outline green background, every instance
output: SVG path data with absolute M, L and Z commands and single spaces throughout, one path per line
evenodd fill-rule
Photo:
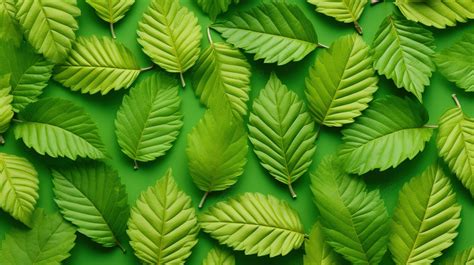
M 154 183 L 171 167 L 179 186 L 191 196 L 196 207 L 203 193 L 195 187 L 188 172 L 185 152 L 186 144 L 186 136 L 202 116 L 205 110 L 193 93 L 190 80 L 190 73 L 185 73 L 188 86 L 181 91 L 184 126 L 178 140 L 168 154 L 154 162 L 140 165 L 139 171 L 134 171 L 132 161 L 122 154 L 116 141 L 114 130 L 114 119 L 126 90 L 111 93 L 105 96 L 95 95 L 82 95 L 62 87 L 57 83 L 51 80 L 43 95 L 70 99 L 87 110 L 98 124 L 101 135 L 112 157 L 110 164 L 119 171 L 122 181 L 126 185 L 129 196 L 129 201 L 132 206 L 139 194 Z M 290 197 L 286 186 L 275 181 L 259 164 L 251 150 L 244 174 L 235 186 L 224 192 L 211 194 L 206 203 L 207 207 L 230 196 L 246 192 L 259 192 L 273 195 L 290 203 L 299 213 L 307 233 L 319 216 L 312 199 L 309 176 L 307 173 L 293 185 L 298 196 L 295 201 Z M 395 169 L 379 172 L 372 172 L 364 176 L 370 189 L 379 188 L 390 215 L 395 207 L 399 190 L 410 178 L 419 174 L 438 159 L 435 143 L 436 133 L 423 152 L 411 161 L 406 161 Z M 304 96 L 304 79 L 316 56 L 321 50 L 319 49 L 306 57 L 303 61 L 280 67 L 273 65 L 264 65 L 262 61 L 254 62 L 252 55 L 246 55 L 252 65 L 251 99 L 255 98 L 264 86 L 271 72 L 275 71 L 285 84 L 302 97 Z M 456 93 L 465 111 L 469 116 L 474 116 L 473 94 L 469 95 L 448 81 L 439 73 L 435 72 L 423 97 L 424 103 L 430 114 L 430 124 L 435 124 L 444 111 L 455 106 L 451 97 L 451 93 Z M 65 264 L 107 265 L 112 264 L 139 264 L 128 244 L 126 255 L 117 248 L 104 249 L 79 233 L 76 244 Z M 40 192 L 39 207 L 45 208 L 47 212 L 59 211 L 53 200 L 51 177 L 49 168 L 62 162 L 42 156 L 28 149 L 20 142 L 16 142 L 11 129 L 6 135 L 6 144 L 0 151 L 26 157 L 38 169 L 40 180 Z M 437 262 L 442 260 L 474 244 L 474 208 L 473 201 L 457 179 L 451 174 L 454 188 L 457 193 L 458 202 L 462 205 L 462 222 L 458 230 L 459 234 L 454 243 Z M 136 32 L 137 24 L 148 4 L 149 0 L 137 0 L 125 18 L 116 25 L 118 40 L 126 45 L 140 61 L 142 68 L 152 64 L 142 52 L 136 40 Z M 352 25 L 340 23 L 331 18 L 315 12 L 314 7 L 303 0 L 294 0 L 313 23 L 321 43 L 328 45 L 340 36 L 355 32 Z M 391 13 L 394 5 L 390 1 L 374 6 L 367 5 L 360 21 L 364 31 L 363 39 L 370 44 L 379 25 L 386 16 Z M 108 24 L 98 18 L 92 8 L 86 4 L 84 0 L 78 0 L 82 14 L 79 21 L 80 28 L 77 34 L 82 36 L 97 35 L 110 36 Z M 340 129 L 322 128 L 320 136 L 317 141 L 317 150 L 310 171 L 314 170 L 319 161 L 326 155 L 334 152 L 341 142 Z M 303 250 L 297 250 L 284 257 L 273 258 L 246 256 L 241 252 L 235 252 L 237 264 L 302 264 Z M 437 51 L 447 47 L 459 39 L 466 30 L 473 25 L 472 21 L 444 30 L 431 29 L 436 39 Z M 210 249 L 219 244 L 201 231 L 198 242 L 186 264 L 200 264 Z M 404 90 L 396 88 L 391 80 L 380 77 L 379 88 L 376 97 L 386 94 L 409 95 Z M 181 3 L 193 11 L 197 15 L 204 34 L 205 30 L 212 22 L 199 8 L 193 0 L 181 0 Z M 12 226 L 22 228 L 21 224 L 15 221 L 4 212 L 0 212 L 0 239 Z M 245 10 L 261 2 L 248 0 L 237 6 L 232 6 L 230 12 L 221 16 L 222 18 L 238 9 Z M 388 251 L 382 264 L 392 264 Z M 208 46 L 208 40 L 203 36 L 202 43 L 203 48 Z M 219 40 L 218 34 L 213 34 L 214 42 Z M 125 234 L 121 239 L 122 243 L 128 241 Z M 140 79 L 151 73 L 147 72 L 141 75 Z M 159 71 L 157 67 L 152 71 Z

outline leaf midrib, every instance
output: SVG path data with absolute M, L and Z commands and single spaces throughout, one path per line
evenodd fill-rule
M 227 224 L 231 225 L 232 224 L 236 225 L 249 226 L 254 226 L 271 229 L 287 231 L 298 234 L 302 236 L 304 236 L 304 233 L 301 232 L 296 230 L 293 230 L 289 228 L 280 227 L 272 225 L 267 224 L 249 223 L 242 222 L 222 221 L 207 221 L 204 223 L 213 224 L 211 223 L 222 224 Z

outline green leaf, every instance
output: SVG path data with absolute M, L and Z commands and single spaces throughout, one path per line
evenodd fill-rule
M 144 53 L 150 57 L 154 63 L 169 72 L 174 73 L 180 73 L 183 87 L 185 84 L 183 74 L 194 65 L 199 56 L 200 50 L 200 44 L 202 36 L 201 29 L 196 16 L 190 11 L 186 7 L 182 7 L 178 1 L 174 0 L 152 0 L 139 23 L 137 32 L 139 37 L 138 41 L 143 48 Z
M 314 224 L 308 237 L 305 241 L 305 246 L 304 265 L 336 265 L 341 264 L 341 260 L 338 255 L 332 249 L 327 243 L 324 235 L 322 229 L 321 223 L 319 221 Z
M 183 125 L 182 119 L 182 115 L 180 111 L 181 100 L 178 94 L 178 90 L 179 86 L 176 80 L 162 73 L 158 73 L 147 78 L 131 89 L 129 94 L 124 97 L 116 118 L 115 123 L 117 139 L 123 153 L 135 161 L 140 161 L 145 162 L 154 160 L 158 157 L 162 156 L 171 148 L 173 143 L 176 139 Z
M 90 37 L 79 37 L 74 45 L 70 55 L 66 61 L 55 68 L 55 74 L 54 79 L 63 85 L 70 88 L 74 91 L 80 91 L 83 93 L 95 94 L 100 92 L 103 96 L 113 90 L 117 90 L 130 87 L 140 73 L 140 68 L 136 60 L 130 50 L 123 45 L 110 38 L 92 36 Z
M 86 0 L 86 4 L 87 3 L 94 8 L 98 16 L 104 21 L 109 22 L 112 36 L 116 38 L 113 24 L 124 18 L 127 12 L 135 2 L 135 0 Z
M 329 49 L 324 51 L 318 56 L 314 65 L 309 71 L 309 75 L 306 79 L 306 94 L 311 112 L 316 121 L 321 124 L 332 127 L 339 127 L 345 124 L 352 123 L 356 117 L 360 116 L 362 111 L 368 107 L 368 103 L 373 99 L 372 95 L 376 92 L 378 79 L 372 67 L 372 60 L 369 54 L 369 48 L 360 36 L 353 34 L 342 37 L 335 41 Z
M 168 170 L 164 177 L 157 181 L 156 185 L 142 192 L 136 203 L 136 206 L 131 209 L 131 214 L 128 224 L 128 228 L 127 232 L 131 240 L 130 243 L 135 252 L 135 254 L 143 263 L 152 264 L 184 264 L 185 260 L 191 255 L 191 250 L 197 243 L 197 235 L 199 231 L 195 210 L 192 205 L 191 198 L 180 190 L 173 178 L 171 170 Z
M 105 247 L 111 247 L 119 245 L 118 237 L 124 233 L 129 215 L 129 207 L 127 201 L 128 196 L 125 190 L 125 186 L 121 184 L 120 179 L 116 171 L 102 163 L 93 162 L 71 165 L 67 167 L 57 168 L 52 171 L 54 188 L 55 200 L 59 207 L 65 219 L 69 221 L 78 227 L 78 231 Z
M 382 199 L 378 190 L 372 191 L 368 191 L 364 182 L 360 178 L 356 178 L 345 173 L 341 170 L 341 166 L 335 155 L 324 159 L 313 174 L 311 174 L 311 189 L 315 199 L 315 203 L 319 210 L 321 217 L 322 227 L 327 243 L 333 247 L 335 251 L 343 255 L 346 259 L 354 264 L 379 264 L 384 255 L 388 238 L 389 226 L 389 217 Z
M 235 250 L 241 250 L 245 251 L 245 255 L 257 254 L 259 256 L 269 255 L 271 257 L 282 255 L 286 255 L 291 251 L 300 247 L 304 241 L 304 233 L 303 226 L 297 213 L 286 201 L 280 200 L 270 195 L 265 195 L 258 193 L 246 193 L 238 197 L 230 199 L 224 202 L 220 202 L 210 208 L 200 216 L 199 220 L 203 230 L 221 243 L 233 248 Z
M 215 24 L 211 27 L 220 32 L 227 41 L 238 48 L 242 48 L 248 53 L 255 54 L 255 60 L 264 59 L 264 63 L 276 63 L 279 65 L 283 65 L 293 61 L 300 61 L 311 52 L 318 47 L 318 42 L 317 35 L 311 22 L 297 5 L 279 1 L 273 2 L 263 3 L 247 11 L 238 13 L 230 17 L 225 22 Z
M 464 264 L 468 265 L 472 264 L 473 261 L 474 263 L 474 247 L 470 247 L 470 248 L 458 253 L 453 257 L 449 259 L 445 262 L 442 264 L 447 265 L 455 265 Z
M 193 76 L 193 86 L 202 103 L 211 108 L 222 101 L 228 102 L 231 106 L 235 115 L 245 116 L 247 112 L 247 101 L 249 100 L 251 67 L 242 53 L 231 45 L 224 43 L 211 43 L 210 47 L 206 49 L 198 61 Z
M 435 46 L 433 35 L 430 31 L 415 23 L 405 19 L 400 15 L 396 13 L 387 17 L 379 27 L 372 44 L 373 47 L 374 67 L 380 75 L 385 75 L 388 79 L 392 79 L 398 88 L 403 88 L 412 93 L 421 101 L 424 87 L 430 84 L 430 78 L 435 68 L 432 58 L 435 54 L 434 50 Z
M 398 202 L 393 215 L 392 228 L 389 246 L 394 261 L 398 264 L 431 264 L 435 258 L 442 255 L 442 251 L 452 245 L 454 239 L 457 235 L 456 230 L 461 221 L 460 216 L 461 207 L 456 202 L 456 197 L 448 178 L 439 166 L 436 165 L 429 168 L 421 175 L 413 178 L 407 183 L 403 187 L 400 192 Z
M 215 247 L 217 248 L 214 248 L 210 251 L 205 259 L 202 264 L 205 265 L 235 265 L 235 259 L 233 255 L 229 252 L 220 248 Z
M 37 209 L 32 217 L 33 222 L 31 230 L 12 228 L 3 241 L 0 253 L 0 259 L 3 265 L 15 265 L 19 264 L 32 265 L 59 265 L 70 256 L 69 252 L 74 246 L 76 237 L 74 227 L 68 223 L 57 213 L 51 214 L 47 214 L 41 209 Z
M 16 139 L 22 139 L 26 146 L 32 148 L 37 152 L 42 155 L 46 154 L 52 157 L 66 157 L 74 160 L 78 157 L 87 157 L 93 159 L 102 159 L 106 157 L 106 153 L 104 145 L 99 136 L 97 126 L 88 114 L 82 108 L 67 100 L 56 98 L 46 98 L 29 105 L 22 111 L 18 117 L 19 120 L 14 127 L 14 132 Z
M 10 75 L 9 74 L 5 75 L 0 75 L 0 134 L 5 132 L 9 129 L 11 120 L 13 118 L 14 114 L 12 106 L 13 97 L 14 96 L 10 95 L 11 87 L 9 82 L 10 80 Z M 0 135 L 0 144 L 3 144 L 3 140 Z
M 472 197 L 474 197 L 474 119 L 467 116 L 459 106 L 459 107 L 448 110 L 442 115 L 439 121 L 439 129 L 437 139 L 437 146 L 439 151 L 439 155 L 444 159 L 451 169 L 457 176 L 463 184 L 470 192 Z
M 312 161 L 313 156 L 316 148 L 315 143 L 316 135 L 314 123 L 303 101 L 299 99 L 295 93 L 289 90 L 278 78 L 275 74 L 272 74 L 265 88 L 254 101 L 252 113 L 249 118 L 249 136 L 261 165 L 278 181 L 288 185 L 292 198 L 296 197 L 291 184 L 305 174 Z
M 428 113 L 421 103 L 412 100 L 408 98 L 403 99 L 395 96 L 387 96 L 383 98 L 375 100 L 362 116 L 356 119 L 355 123 L 342 131 L 344 143 L 340 149 L 338 154 L 343 163 L 346 170 L 351 173 L 356 173 L 360 175 L 372 170 L 377 169 L 381 171 L 397 166 L 407 159 L 413 159 L 417 154 L 423 150 L 426 142 L 430 140 L 434 128 L 424 127 L 428 120 Z
M 241 1 L 239 0 L 197 0 L 197 3 L 205 13 L 209 14 L 210 18 L 214 21 L 219 14 L 227 12 L 231 4 L 237 4 Z
M 368 0 L 307 0 L 307 2 L 311 4 L 316 5 L 316 11 L 326 15 L 333 17 L 338 21 L 346 23 L 354 23 L 356 28 L 359 33 L 362 33 L 362 30 L 359 25 L 357 21 L 358 21 L 363 11 L 365 6 L 368 2 Z
M 61 63 L 66 59 L 75 39 L 75 32 L 78 28 L 78 23 L 75 18 L 80 16 L 81 12 L 77 5 L 76 0 L 64 0 L 60 1 L 54 0 L 16 0 L 17 11 L 16 15 L 28 41 L 35 49 L 38 53 L 42 53 L 47 59 L 54 63 Z
M 470 19 L 474 19 L 474 8 L 470 0 L 450 1 L 423 1 L 401 0 L 396 0 L 395 3 L 406 18 L 413 21 L 422 23 L 427 26 L 431 26 L 442 29 L 446 28 L 446 26 L 455 26 L 457 22 L 466 22 Z
M 24 158 L 4 153 L 0 153 L 0 207 L 7 212 L 13 217 L 28 226 L 31 226 L 32 217 L 39 195 L 38 193 L 39 185 L 38 173 L 30 162 Z
M 200 190 L 206 192 L 199 206 L 201 208 L 209 192 L 224 190 L 235 184 L 244 171 L 244 167 L 247 162 L 248 145 L 247 144 L 247 134 L 242 121 L 233 117 L 231 111 L 227 105 L 222 106 L 209 109 L 204 116 L 188 135 L 186 152 L 188 159 L 189 172 L 194 182 Z
M 439 70 L 450 82 L 455 82 L 457 86 L 469 92 L 474 92 L 474 70 L 474 53 L 472 52 L 474 49 L 474 29 L 465 33 L 460 41 L 457 42 L 448 48 L 443 50 L 439 53 L 438 53 L 434 59 Z
M 19 47 L 17 48 L 10 44 L 0 42 L 0 74 L 11 74 L 10 80 L 11 88 L 11 94 L 13 97 L 13 101 L 12 105 L 15 112 L 18 112 L 22 110 L 29 104 L 36 101 L 39 96 L 43 93 L 43 89 L 46 87 L 51 76 L 54 65 L 32 51 L 30 46 L 24 43 Z
M 15 45 L 15 46 L 19 46 L 22 41 L 23 36 L 20 28 L 16 19 L 16 12 L 15 0 L 0 0 L 0 40 L 2 41 L 9 42 Z

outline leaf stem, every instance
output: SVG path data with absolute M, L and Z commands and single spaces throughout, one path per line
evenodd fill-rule
M 211 46 L 214 46 L 214 43 L 212 39 L 211 32 L 209 27 L 207 27 L 207 34 L 208 40 Z
M 114 25 L 115 24 L 111 22 L 110 24 L 109 22 L 110 30 L 111 34 L 113 39 L 116 39 L 117 38 L 115 32 Z
M 23 123 L 23 121 L 18 119 L 12 119 L 13 122 L 22 123 Z
M 317 47 L 323 48 L 327 48 L 325 49 L 329 48 L 329 46 L 319 43 L 318 42 Z
M 186 84 L 183 73 L 181 71 L 180 73 L 180 78 L 182 86 L 184 89 L 186 86 Z
M 134 168 L 133 166 L 134 170 L 138 170 L 139 168 L 138 164 L 136 160 L 134 160 Z
M 371 0 L 371 5 L 375 5 L 379 3 L 383 2 L 383 0 Z
M 297 196 L 297 195 L 293 189 L 291 182 L 288 184 L 288 187 L 292 197 L 293 198 L 295 199 Z
M 5 144 L 5 141 L 3 135 L 0 134 L 0 144 L 3 145 Z
M 436 129 L 440 126 L 436 125 L 432 125 L 426 124 L 422 127 L 427 128 L 432 128 Z
M 140 71 L 143 72 L 148 71 L 154 68 L 154 65 L 153 64 L 147 67 L 141 68 Z
M 209 191 L 207 191 L 203 196 L 198 206 L 198 208 L 202 208 L 209 194 Z
M 115 241 L 115 242 L 118 247 L 119 247 L 123 254 L 127 253 L 126 252 L 126 250 L 116 238 Z
M 452 97 L 455 102 L 455 104 L 456 104 L 458 108 L 462 110 L 462 106 L 461 106 L 460 102 L 457 97 L 456 94 L 452 94 Z
M 359 21 L 354 21 L 354 26 L 359 35 L 362 35 L 363 33 L 363 32 L 362 28 L 358 22 Z

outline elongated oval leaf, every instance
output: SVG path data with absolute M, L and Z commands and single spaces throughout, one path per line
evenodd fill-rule
M 444 262 L 443 265 L 457 265 L 461 264 L 470 265 L 474 262 L 474 247 L 471 247 L 467 249 L 459 253 L 458 253 L 453 257 Z
M 25 33 L 26 38 L 36 51 L 43 54 L 46 58 L 55 63 L 60 63 L 64 61 L 72 47 L 75 37 L 75 32 L 78 28 L 78 24 L 75 18 L 80 16 L 81 12 L 77 5 L 76 0 L 64 0 L 60 1 L 54 0 L 16 0 L 17 11 L 16 15 Z
M 5 75 L 0 75 L 0 133 L 6 132 L 10 126 L 11 119 L 13 118 L 14 114 L 12 105 L 13 97 L 10 93 L 11 92 L 10 79 L 10 75 L 9 74 Z M 3 139 L 0 135 L 0 144 L 3 144 Z
M 38 265 L 59 265 L 70 256 L 69 252 L 74 246 L 76 237 L 74 227 L 65 221 L 58 213 L 51 214 L 47 214 L 40 208 L 34 212 L 33 218 L 32 229 L 28 230 L 14 228 L 8 233 L 1 244 L 0 255 L 0 259 L 3 265 L 15 265 L 19 264 Z
M 342 262 L 337 253 L 332 250 L 332 247 L 327 244 L 325 237 L 323 233 L 321 224 L 318 220 L 318 222 L 314 224 L 308 237 L 305 241 L 305 246 L 304 265 L 338 265 Z
M 216 18 L 219 14 L 227 12 L 228 9 L 231 4 L 237 4 L 241 1 L 239 0 L 196 0 L 198 5 L 202 8 L 202 10 L 208 14 L 212 20 L 215 20 Z
M 112 247 L 119 244 L 118 237 L 124 233 L 129 215 L 129 209 L 127 201 L 127 194 L 125 190 L 125 186 L 120 183 L 120 179 L 116 171 L 102 163 L 94 162 L 89 162 L 56 169 L 52 170 L 55 199 L 65 219 L 69 221 L 78 227 L 78 231 L 105 247 Z
M 80 91 L 83 93 L 95 94 L 100 92 L 103 96 L 113 90 L 117 90 L 130 87 L 140 73 L 140 68 L 132 53 L 123 45 L 114 41 L 110 38 L 103 37 L 99 38 L 94 36 L 90 37 L 79 37 L 73 48 L 70 55 L 66 61 L 55 68 L 55 72 L 54 79 L 74 91 Z
M 233 255 L 231 253 L 220 248 L 213 248 L 208 254 L 202 264 L 205 265 L 235 265 L 235 259 Z
M 382 171 L 391 167 L 395 167 L 407 159 L 413 159 L 418 153 L 424 149 L 425 143 L 432 137 L 433 129 L 424 126 L 428 120 L 428 114 L 425 108 L 419 103 L 407 98 L 403 99 L 393 96 L 388 96 L 383 98 L 375 100 L 362 116 L 356 119 L 355 123 L 342 131 L 344 143 L 340 149 L 338 154 L 344 165 L 344 168 L 349 172 L 361 175 L 371 170 L 378 169 Z
M 286 86 L 282 84 L 276 75 L 272 74 L 264 90 L 262 90 L 258 98 L 254 100 L 252 113 L 249 118 L 249 136 L 261 165 L 277 180 L 288 185 L 291 195 L 297 197 L 292 187 L 292 183 L 302 176 L 306 172 L 312 161 L 312 158 L 316 148 L 315 143 L 316 135 L 314 123 L 304 104 L 294 92 L 288 90 Z
M 202 103 L 211 108 L 222 101 L 228 102 L 236 115 L 246 115 L 247 111 L 247 101 L 249 100 L 250 82 L 250 66 L 246 59 L 240 51 L 229 44 L 223 43 L 212 43 L 204 52 L 198 61 L 193 76 L 193 86 Z
M 106 153 L 104 145 L 99 136 L 97 126 L 88 114 L 82 108 L 67 100 L 56 98 L 46 98 L 29 105 L 22 111 L 18 117 L 19 120 L 14 127 L 14 132 L 16 139 L 22 139 L 26 146 L 32 148 L 37 152 L 42 155 L 46 154 L 52 157 L 66 157 L 74 160 L 78 157 L 87 157 L 93 159 L 101 159 L 106 157 Z
M 354 23 L 356 28 L 359 33 L 362 33 L 362 30 L 359 25 L 357 21 L 358 21 L 363 11 L 365 6 L 368 2 L 368 0 L 306 0 L 311 4 L 316 5 L 316 11 L 329 16 L 334 17 L 338 21 L 346 23 Z
M 30 226 L 32 222 L 32 216 L 39 196 L 38 192 L 39 188 L 39 183 L 38 174 L 32 164 L 24 158 L 4 153 L 0 153 L 0 207 L 16 219 L 28 226 Z
M 345 124 L 352 123 L 356 117 L 361 115 L 361 111 L 367 108 L 373 94 L 377 89 L 377 85 L 378 79 L 375 75 L 372 65 L 372 60 L 369 54 L 369 48 L 360 36 L 354 34 L 338 38 L 328 50 L 324 50 L 318 57 L 314 65 L 310 70 L 309 75 L 306 79 L 306 94 L 311 112 L 318 123 L 328 126 L 332 126 L 339 127 Z
M 178 82 L 172 78 L 160 73 L 152 76 L 142 81 L 136 86 L 131 89 L 129 95 L 125 96 L 119 110 L 115 121 L 116 133 L 122 152 L 135 161 L 140 161 L 145 162 L 154 160 L 158 157 L 163 156 L 172 146 L 178 135 L 183 124 L 180 109 L 181 100 L 178 94 Z
M 135 0 L 86 0 L 87 3 L 94 8 L 98 16 L 103 20 L 112 24 L 113 24 L 124 18 L 126 13 L 131 7 L 135 2 Z
M 398 88 L 404 88 L 415 95 L 421 102 L 424 87 L 430 84 L 430 77 L 435 69 L 435 65 L 432 61 L 435 46 L 433 36 L 431 32 L 413 22 L 407 20 L 396 13 L 387 17 L 379 27 L 378 31 L 372 45 L 373 46 L 374 68 L 381 74 L 394 81 Z
M 319 210 L 321 217 L 322 228 L 327 242 L 333 247 L 335 251 L 343 255 L 346 259 L 354 264 L 379 264 L 386 250 L 386 246 L 388 238 L 389 226 L 389 217 L 383 201 L 380 196 L 379 191 L 367 191 L 366 185 L 360 178 L 356 178 L 345 173 L 341 169 L 340 163 L 335 156 L 331 156 L 324 159 L 311 177 L 311 189 L 315 199 L 315 203 Z
M 456 202 L 456 197 L 453 191 L 449 180 L 440 167 L 435 165 L 427 169 L 422 175 L 412 178 L 409 182 L 405 184 L 400 192 L 397 206 L 393 215 L 392 229 L 389 246 L 394 261 L 398 264 L 431 264 L 434 258 L 441 256 L 441 252 L 453 244 L 453 240 L 457 235 L 456 230 L 460 223 L 460 214 L 461 208 Z
M 214 24 L 212 28 L 220 32 L 227 41 L 237 47 L 243 49 L 248 53 L 255 54 L 255 60 L 264 59 L 264 63 L 276 63 L 279 65 L 283 65 L 293 61 L 300 61 L 318 46 L 318 42 L 317 35 L 310 21 L 297 5 L 279 1 L 275 1 L 261 4 L 249 10 L 232 16 L 227 20 L 221 23 Z
M 10 42 L 16 46 L 19 46 L 22 40 L 22 33 L 18 23 L 16 19 L 16 6 L 14 0 L 0 0 L 0 41 Z
M 210 208 L 200 216 L 199 220 L 203 230 L 221 243 L 233 248 L 235 250 L 244 250 L 246 255 L 256 254 L 260 256 L 268 255 L 272 257 L 280 255 L 286 255 L 291 251 L 300 247 L 304 241 L 304 231 L 299 217 L 296 211 L 292 209 L 288 203 L 269 195 L 265 195 L 258 193 L 246 193 L 238 197 L 230 199 L 224 202 L 220 202 Z
M 128 224 L 128 228 L 127 232 L 131 240 L 130 243 L 135 252 L 135 254 L 142 262 L 152 264 L 184 264 L 185 260 L 191 255 L 191 250 L 197 242 L 197 235 L 199 231 L 196 215 L 189 196 L 179 189 L 173 178 L 171 170 L 168 170 L 165 176 L 158 180 L 155 186 L 149 188 L 141 194 L 136 203 L 136 206 L 131 209 L 131 214 Z

